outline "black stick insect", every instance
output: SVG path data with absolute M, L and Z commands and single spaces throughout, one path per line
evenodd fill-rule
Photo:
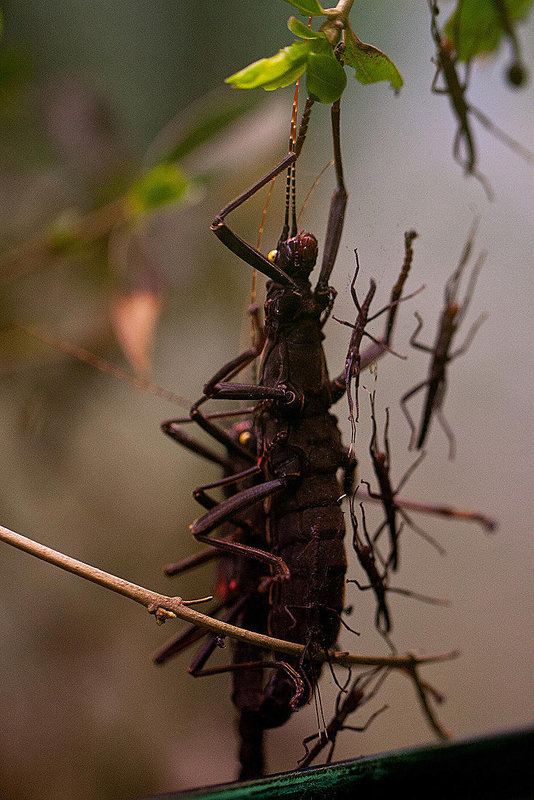
M 364 538 L 359 534 L 359 526 L 355 510 L 356 491 L 349 498 L 349 509 L 353 533 L 353 547 L 359 562 L 369 581 L 369 585 L 363 585 L 356 579 L 347 580 L 348 584 L 354 583 L 361 591 L 372 590 L 376 600 L 376 607 L 375 626 L 393 652 L 397 651 L 391 640 L 389 634 L 392 628 L 391 615 L 387 602 L 387 593 L 393 593 L 398 594 L 435 605 L 448 605 L 448 601 L 434 598 L 403 588 L 389 586 L 389 563 L 385 565 L 381 573 L 379 569 L 376 546 L 369 536 L 363 503 L 359 504 L 362 517 L 362 523 Z
M 345 385 L 329 379 L 322 344 L 322 329 L 331 311 L 335 292 L 328 284 L 341 238 L 347 195 L 344 184 L 340 142 L 340 103 L 334 102 L 331 112 L 336 185 L 331 201 L 325 247 L 318 282 L 313 290 L 308 277 L 317 260 L 317 241 L 311 233 L 298 233 L 296 223 L 294 162 L 301 153 L 313 102 L 307 99 L 295 143 L 286 157 L 269 173 L 225 207 L 216 217 L 211 229 L 241 260 L 268 276 L 264 329 L 258 324 L 255 345 L 222 367 L 205 386 L 203 396 L 193 405 L 189 417 L 229 452 L 227 477 L 194 492 L 207 511 L 190 526 L 195 539 L 215 547 L 224 558 L 253 560 L 261 565 L 257 591 L 239 597 L 243 609 L 267 592 L 267 614 L 255 622 L 275 636 L 303 644 L 310 654 L 327 650 L 336 642 L 343 608 L 346 563 L 343 516 L 338 501 L 342 491 L 337 478 L 339 468 L 351 475 L 355 466 L 342 445 L 335 418 L 328 412 L 331 405 L 344 394 Z M 203 664 L 213 648 L 209 643 L 192 665 L 193 675 L 234 672 L 234 698 L 240 712 L 240 729 L 244 737 L 257 743 L 254 765 L 242 754 L 242 776 L 262 773 L 260 752 L 263 730 L 283 724 L 295 709 L 312 699 L 321 669 L 310 659 L 256 653 L 226 666 L 204 669 Z M 285 221 L 276 250 L 267 257 L 232 231 L 224 221 L 228 215 L 284 169 L 287 173 Z M 210 398 L 254 401 L 254 422 L 250 432 L 257 447 L 254 454 L 200 410 Z M 240 537 L 210 534 L 222 525 L 240 526 L 241 516 L 258 512 L 256 546 Z M 237 384 L 231 380 L 261 353 L 259 384 Z M 389 349 L 385 342 L 375 340 L 371 356 L 361 355 L 361 364 L 366 365 Z M 208 492 L 216 486 L 225 486 L 229 495 L 217 504 Z M 165 431 L 183 443 L 178 420 L 168 423 Z M 390 339 L 395 314 L 389 315 L 384 339 Z M 396 287 L 400 294 L 409 266 L 405 265 Z M 239 566 L 233 577 L 244 575 L 248 570 Z M 272 669 L 272 676 L 264 684 L 263 673 Z M 254 670 L 258 678 L 253 682 L 249 679 Z M 184 639 L 170 646 L 180 648 Z M 192 630 L 186 641 L 198 634 Z
M 437 0 L 427 0 L 431 14 L 431 32 L 436 48 L 434 63 L 437 69 L 431 87 L 433 93 L 447 95 L 458 124 L 453 145 L 453 157 L 463 167 L 465 175 L 472 175 L 480 181 L 489 199 L 493 199 L 493 192 L 487 179 L 477 168 L 477 158 L 475 142 L 470 126 L 469 115 L 472 115 L 498 139 L 528 160 L 533 160 L 533 154 L 498 127 L 481 111 L 469 103 L 466 97 L 470 67 L 468 62 L 463 79 L 459 75 L 457 62 L 458 58 L 454 51 L 452 42 L 444 37 L 437 23 L 439 11 Z M 445 85 L 438 88 L 437 83 L 441 75 Z M 458 14 L 458 25 L 462 15 Z M 462 145 L 465 151 L 461 152 Z
M 377 353 L 384 350 L 403 359 L 407 358 L 392 350 L 390 346 L 391 335 L 398 303 L 411 298 L 424 289 L 423 287 L 408 295 L 401 297 L 403 285 L 411 265 L 413 255 L 412 242 L 417 235 L 414 231 L 410 231 L 405 234 L 405 260 L 397 284 L 393 287 L 389 303 L 373 315 L 369 316 L 370 306 L 376 291 L 376 284 L 374 280 L 370 279 L 370 287 L 361 305 L 355 289 L 355 284 L 360 267 L 358 254 L 355 249 L 356 267 L 350 288 L 352 298 L 358 313 L 354 324 L 334 317 L 336 321 L 352 329 L 351 337 L 344 372 L 334 381 L 339 394 L 347 393 L 349 412 L 349 419 L 351 426 L 351 442 L 349 453 L 352 453 L 356 438 L 356 426 L 359 419 L 359 401 L 358 394 L 360 375 L 367 364 L 362 361 L 361 344 L 364 336 L 370 338 L 377 349 Z M 389 310 L 384 337 L 379 341 L 366 330 L 366 325 L 381 315 Z M 351 390 L 351 384 L 354 379 L 354 399 Z M 370 349 L 369 353 L 375 352 Z
M 373 536 L 373 542 L 377 541 L 382 532 L 386 527 L 389 532 L 390 549 L 385 564 L 394 571 L 398 570 L 399 562 L 399 554 L 398 541 L 404 522 L 434 546 L 440 554 L 444 554 L 443 548 L 430 536 L 416 525 L 403 508 L 396 502 L 396 498 L 412 474 L 427 454 L 423 451 L 418 458 L 409 466 L 394 490 L 390 477 L 391 459 L 389 440 L 389 408 L 386 408 L 386 422 L 384 430 L 384 450 L 380 449 L 378 442 L 378 434 L 375 407 L 375 390 L 370 395 L 372 430 L 372 434 L 369 446 L 369 450 L 376 478 L 380 489 L 380 493 L 374 493 L 368 481 L 360 481 L 367 486 L 369 497 L 381 501 L 385 518 Z M 398 516 L 402 518 L 400 525 L 396 525 Z
M 299 760 L 299 768 L 304 768 L 310 765 L 328 744 L 329 748 L 325 763 L 331 763 L 338 734 L 344 730 L 359 732 L 365 732 L 377 716 L 388 709 L 388 705 L 383 706 L 371 714 L 365 723 L 360 726 L 355 726 L 346 724 L 348 717 L 375 697 L 385 680 L 389 671 L 383 668 L 376 668 L 357 676 L 348 690 L 341 688 L 336 699 L 335 713 L 325 730 L 307 737 L 303 741 L 305 756 Z M 308 747 L 309 743 L 317 739 L 313 747 Z
M 458 301 L 459 283 L 471 253 L 478 221 L 475 220 L 462 253 L 458 266 L 445 285 L 444 306 L 441 314 L 434 346 L 428 346 L 415 340 L 423 325 L 423 320 L 417 312 L 415 314 L 418 324 L 410 339 L 412 346 L 432 355 L 427 379 L 418 384 L 401 398 L 401 406 L 410 426 L 412 433 L 409 448 L 413 449 L 414 443 L 418 450 L 424 446 L 432 418 L 436 415 L 449 441 L 449 458 L 453 459 L 455 455 L 455 442 L 454 435 L 443 414 L 442 407 L 447 385 L 447 368 L 449 363 L 467 350 L 478 329 L 487 316 L 482 314 L 472 326 L 463 345 L 456 350 L 451 352 L 452 343 L 458 329 L 466 314 L 473 295 L 477 278 L 487 253 L 483 250 L 478 257 L 473 268 L 463 302 Z M 424 388 L 427 390 L 421 421 L 418 433 L 407 407 L 407 401 Z

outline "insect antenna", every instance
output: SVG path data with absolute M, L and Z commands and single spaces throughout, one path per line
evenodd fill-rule
M 328 652 L 325 650 L 326 663 L 327 663 L 330 673 L 335 685 L 338 689 L 338 694 L 336 700 L 336 713 L 338 710 L 340 699 L 343 695 L 347 693 L 347 688 L 350 682 L 352 673 L 350 666 L 347 668 L 347 676 L 344 682 L 342 684 L 340 681 L 334 670 L 331 660 L 328 656 Z
M 445 296 L 446 304 L 450 305 L 456 300 L 456 296 L 460 279 L 464 269 L 470 257 L 472 250 L 477 229 L 480 221 L 479 216 L 474 219 L 456 269 L 447 281 L 445 288 Z
M 340 622 L 343 627 L 350 632 L 356 635 L 356 636 L 360 636 L 360 632 L 359 632 L 354 629 L 341 617 L 340 618 Z
M 311 186 L 306 195 L 297 217 L 297 226 L 298 226 L 303 215 L 316 188 L 327 170 L 335 164 L 334 159 L 331 159 L 322 169 L 318 175 L 313 182 Z
M 291 237 L 297 236 L 296 197 L 296 166 L 294 162 L 287 168 L 286 185 L 284 222 L 281 234 L 279 240 L 279 245 L 283 242 L 287 241 L 291 232 Z M 290 128 L 289 143 L 289 152 L 295 152 L 297 131 L 298 103 L 300 79 L 296 82 L 293 104 Z
M 534 153 L 516 140 L 491 120 L 477 107 L 471 106 L 470 111 L 487 130 L 496 138 L 527 161 L 530 162 L 534 160 Z

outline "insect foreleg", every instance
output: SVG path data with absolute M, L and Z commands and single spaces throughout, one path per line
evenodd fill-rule
M 337 185 L 332 196 L 328 220 L 321 270 L 315 290 L 315 295 L 323 294 L 329 290 L 328 284 L 337 254 L 341 238 L 348 196 L 344 182 L 340 138 L 340 99 L 332 103 L 331 112 L 332 132 L 334 155 L 334 162 Z
M 414 387 L 402 396 L 400 400 L 400 405 L 410 427 L 411 433 L 409 445 L 409 450 L 413 450 L 416 434 L 416 425 L 407 407 L 407 401 L 425 387 L 430 385 L 432 382 L 431 378 L 421 382 Z
M 436 539 L 429 534 L 415 523 L 402 507 L 397 506 L 398 511 L 403 519 L 415 533 L 416 533 L 435 549 L 442 556 L 446 554 L 445 549 L 438 543 Z
M 229 228 L 224 221 L 226 216 L 245 202 L 276 176 L 294 164 L 301 152 L 306 136 L 313 100 L 307 98 L 294 150 L 290 151 L 285 158 L 262 178 L 224 207 L 215 218 L 210 228 L 222 242 L 243 261 L 278 283 L 288 287 L 295 287 L 295 283 L 286 273 L 267 258 L 258 250 L 242 239 Z
M 264 337 L 263 330 L 259 339 L 253 346 L 229 361 L 219 369 L 205 385 L 203 390 L 204 394 L 202 398 L 194 404 L 193 408 L 197 408 L 208 399 L 214 396 L 214 389 L 223 381 L 229 381 L 238 374 L 261 354 L 264 344 Z
M 416 340 L 417 335 L 418 335 L 422 328 L 424 323 L 422 317 L 418 312 L 414 312 L 414 316 L 416 317 L 417 321 L 417 325 L 411 336 L 409 340 L 410 345 L 417 349 L 421 350 L 428 353 L 434 353 L 434 348 L 428 345 L 426 345 Z
M 470 329 L 463 344 L 459 348 L 449 355 L 448 360 L 450 361 L 460 355 L 463 355 L 469 348 L 478 330 L 488 317 L 488 314 L 482 314 L 473 324 Z
M 445 417 L 442 409 L 440 405 L 436 405 L 435 412 L 439 422 L 449 442 L 449 460 L 454 460 L 456 453 L 456 443 L 455 436 Z

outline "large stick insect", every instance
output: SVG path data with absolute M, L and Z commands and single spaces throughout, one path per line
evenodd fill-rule
M 335 418 L 328 412 L 331 405 L 344 394 L 343 376 L 329 380 L 322 344 L 322 329 L 330 313 L 335 293 L 328 283 L 340 242 L 347 195 L 343 180 L 340 140 L 340 104 L 335 102 L 331 110 L 336 184 L 330 208 L 326 241 L 318 283 L 313 290 L 308 279 L 317 258 L 318 242 L 311 233 L 298 233 L 296 223 L 293 164 L 302 149 L 312 106 L 308 98 L 293 149 L 275 168 L 218 213 L 211 230 L 242 260 L 268 276 L 264 331 L 257 326 L 256 344 L 221 368 L 205 386 L 203 395 L 191 408 L 190 418 L 227 449 L 230 467 L 226 478 L 194 492 L 207 511 L 190 526 L 196 539 L 214 546 L 224 558 L 252 560 L 261 565 L 255 577 L 256 591 L 242 592 L 237 603 L 246 610 L 248 602 L 262 604 L 267 590 L 269 602 L 256 617 L 271 635 L 303 644 L 310 655 L 327 650 L 336 642 L 343 608 L 346 563 L 343 517 L 338 500 L 343 491 L 336 476 L 339 468 L 350 474 L 355 466 L 343 446 Z M 284 724 L 294 709 L 311 700 L 321 670 L 310 658 L 291 659 L 276 653 L 268 660 L 261 652 L 254 656 L 235 651 L 232 665 L 204 669 L 204 664 L 213 647 L 209 642 L 192 664 L 193 675 L 230 671 L 235 674 L 234 697 L 241 716 L 240 729 L 246 740 L 256 740 L 255 752 L 251 757 L 242 750 L 242 775 L 250 776 L 262 769 L 260 748 L 264 729 Z M 224 218 L 274 177 L 288 168 L 285 221 L 275 253 L 267 257 L 240 238 L 227 225 Z M 254 401 L 254 427 L 249 431 L 257 445 L 254 454 L 200 409 L 209 398 Z M 371 352 L 360 357 L 361 369 L 387 350 L 394 320 L 393 306 L 390 310 L 383 341 L 375 340 Z M 238 384 L 230 380 L 262 353 L 259 384 Z M 247 536 L 210 535 L 222 525 L 239 526 L 244 516 L 245 528 L 257 525 L 255 545 Z M 402 273 L 393 291 L 400 295 L 411 261 L 410 237 Z M 207 492 L 217 486 L 226 486 L 230 495 L 217 504 Z M 180 441 L 179 420 L 167 423 L 166 431 Z M 235 568 L 232 580 L 238 583 L 251 570 L 242 566 Z M 175 651 L 197 634 L 193 630 L 169 647 Z M 273 670 L 270 679 L 263 685 L 264 670 Z M 161 661 L 169 651 L 159 654 Z
M 401 398 L 401 406 L 410 426 L 412 434 L 409 447 L 420 449 L 424 446 L 433 415 L 437 417 L 449 441 L 449 458 L 453 459 L 455 455 L 455 440 L 454 435 L 443 414 L 442 407 L 447 385 L 447 368 L 449 363 L 467 350 L 476 333 L 486 316 L 482 314 L 472 326 L 463 345 L 455 351 L 451 351 L 452 343 L 457 331 L 467 312 L 474 290 L 477 278 L 487 253 L 483 250 L 478 257 L 473 268 L 463 302 L 458 301 L 459 282 L 472 250 L 477 221 L 472 226 L 457 268 L 446 283 L 444 297 L 444 306 L 441 314 L 434 346 L 431 347 L 415 340 L 423 325 L 422 317 L 416 312 L 417 326 L 410 339 L 412 346 L 432 355 L 427 379 L 419 383 Z M 407 407 L 407 401 L 426 387 L 426 396 L 418 433 Z
M 428 0 L 431 16 L 431 32 L 436 48 L 435 58 L 436 70 L 431 89 L 434 93 L 447 95 L 458 124 L 453 145 L 453 157 L 463 167 L 465 175 L 472 175 L 478 179 L 484 188 L 489 199 L 493 199 L 493 192 L 486 177 L 477 168 L 477 157 L 475 141 L 470 126 L 469 115 L 472 115 L 498 139 L 528 160 L 533 160 L 533 154 L 498 127 L 481 111 L 469 103 L 466 97 L 469 75 L 469 63 L 462 80 L 458 71 L 458 59 L 454 52 L 452 42 L 445 38 L 437 23 L 439 11 L 437 0 Z M 441 75 L 445 85 L 439 88 L 437 84 Z M 465 151 L 461 152 L 462 145 Z

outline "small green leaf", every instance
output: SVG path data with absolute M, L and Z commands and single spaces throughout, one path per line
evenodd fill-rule
M 311 29 L 305 24 L 293 16 L 288 19 L 288 28 L 297 36 L 305 40 L 312 39 L 327 39 L 326 34 L 320 31 L 315 31 Z
M 190 184 L 182 170 L 174 164 L 168 163 L 161 163 L 140 177 L 131 187 L 126 196 L 134 215 L 139 215 L 145 212 L 183 199 Z
M 283 77 L 265 83 L 262 88 L 267 91 L 270 91 L 287 86 L 295 82 L 306 69 L 306 64 L 302 65 L 298 65 L 285 73 Z
M 349 26 L 345 31 L 345 46 L 344 59 L 345 63 L 355 69 L 355 77 L 362 85 L 387 80 L 394 89 L 399 89 L 403 84 L 402 76 L 393 61 L 384 53 L 376 47 L 361 42 Z
M 230 83 L 238 88 L 249 89 L 261 87 L 268 90 L 279 88 L 289 85 L 304 71 L 310 50 L 311 41 L 297 41 L 281 50 L 274 56 L 258 60 L 226 79 L 226 83 Z
M 452 41 L 459 60 L 466 61 L 479 54 L 493 52 L 499 47 L 504 31 L 501 18 L 494 0 L 461 0 L 444 27 L 444 35 Z M 534 3 L 534 0 L 505 0 L 508 18 L 511 24 L 525 19 Z
M 284 0 L 298 9 L 303 15 L 308 17 L 313 16 L 325 15 L 324 10 L 316 0 Z
M 347 80 L 345 71 L 330 49 L 330 53 L 324 51 L 316 52 L 311 52 L 308 58 L 306 76 L 306 85 L 308 97 L 323 103 L 332 103 L 341 96 L 345 88 Z

